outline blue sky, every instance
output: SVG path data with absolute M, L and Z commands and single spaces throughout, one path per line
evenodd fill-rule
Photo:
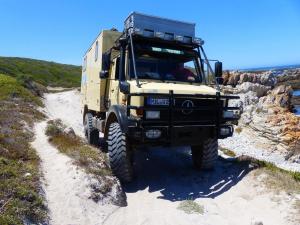
M 82 60 L 82 56 L 100 30 L 115 27 L 122 31 L 124 18 L 132 11 L 137 11 L 149 14 L 172 18 L 196 23 L 196 34 L 205 40 L 205 48 L 209 58 L 223 60 L 224 67 L 233 69 L 290 64 L 300 64 L 300 1 L 296 0 L 209 0 L 192 0 L 188 1 L 178 0 L 159 0 L 145 1 L 131 0 L 123 1 L 73 0 L 0 0 L 0 56 L 16 56 L 34 58 L 80 65 Z

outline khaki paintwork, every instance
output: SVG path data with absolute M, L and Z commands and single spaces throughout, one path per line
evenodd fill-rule
M 107 30 L 103 30 L 98 36 L 93 43 L 84 56 L 83 61 L 82 79 L 81 86 L 81 102 L 83 106 L 87 106 L 89 110 L 93 110 L 97 112 L 105 112 L 106 110 L 104 106 L 105 87 L 107 80 L 99 78 L 99 74 L 102 69 L 102 54 L 112 48 L 117 38 L 119 38 L 122 33 L 114 31 Z M 98 42 L 98 56 L 97 61 L 95 56 L 96 52 L 96 42 Z M 83 64 L 86 57 L 86 66 Z
M 127 82 L 131 83 L 130 84 L 130 93 L 153 93 L 168 94 L 170 90 L 173 90 L 174 95 L 175 94 L 188 94 L 186 95 L 203 94 L 213 95 L 217 94 L 215 89 L 205 85 L 193 83 L 193 84 L 182 82 L 164 82 L 149 80 L 140 80 L 140 87 L 137 86 L 135 80 L 131 80 Z M 144 102 L 144 101 L 143 97 L 132 97 L 131 100 L 131 105 L 138 106 L 143 106 Z M 131 114 L 136 115 L 135 111 L 131 109 Z
M 109 105 L 115 105 L 126 104 L 126 97 L 119 90 L 119 82 L 116 78 L 116 62 L 118 54 L 118 51 L 113 51 L 109 76 L 107 79 L 99 79 L 99 73 L 101 70 L 101 61 L 102 53 L 106 51 L 113 46 L 114 41 L 122 34 L 114 31 L 103 31 L 95 41 L 87 53 L 87 66 L 86 71 L 83 71 L 83 78 L 86 74 L 87 81 L 82 83 L 81 89 L 82 97 L 82 104 L 87 106 L 91 110 L 98 112 L 105 112 L 108 110 L 104 107 L 105 99 L 109 102 Z M 203 84 L 179 82 L 164 82 L 152 80 L 140 80 L 140 88 L 136 84 L 136 80 L 132 79 L 127 81 L 130 85 L 130 93 L 155 93 L 168 94 L 170 90 L 173 90 L 174 94 L 186 94 L 188 95 L 201 94 L 216 95 L 216 89 Z M 144 97 L 132 96 L 131 101 L 131 105 L 138 106 L 143 106 L 144 102 Z M 95 61 L 95 44 L 98 39 L 99 46 L 99 57 L 97 61 Z M 127 63 L 128 59 L 126 52 L 125 67 L 125 71 L 128 71 Z M 131 115 L 136 116 L 135 110 L 131 110 Z M 128 73 L 124 74 L 128 78 Z

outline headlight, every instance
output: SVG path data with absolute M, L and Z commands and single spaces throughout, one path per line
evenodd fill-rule
M 235 116 L 234 117 L 234 112 L 232 111 L 223 111 L 223 118 L 234 118 Z
M 146 111 L 146 119 L 159 119 L 160 117 L 160 111 Z

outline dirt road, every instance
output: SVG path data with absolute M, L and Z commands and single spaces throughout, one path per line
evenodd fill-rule
M 169 225 L 189 225 L 193 224 L 210 225 L 222 224 L 235 225 L 248 225 L 257 223 L 277 225 L 290 224 L 296 224 L 293 220 L 294 209 L 292 204 L 294 201 L 293 197 L 283 193 L 274 193 L 264 188 L 263 184 L 266 175 L 262 174 L 256 177 L 247 164 L 238 164 L 220 157 L 215 170 L 208 172 L 200 172 L 193 170 L 191 162 L 190 148 L 182 148 L 164 149 L 160 148 L 152 149 L 140 149 L 135 155 L 135 164 L 136 178 L 134 182 L 124 187 L 127 197 L 128 206 L 119 208 L 111 206 L 98 206 L 85 199 L 84 191 L 84 174 L 81 170 L 78 175 L 76 169 L 72 168 L 68 158 L 50 147 L 43 136 L 43 123 L 36 126 L 36 137 L 35 146 L 42 159 L 46 185 L 46 194 L 52 215 L 58 215 L 59 220 L 52 220 L 52 224 L 81 224 L 144 225 L 149 224 L 158 225 L 162 224 Z M 78 135 L 82 135 L 82 130 L 79 100 L 79 95 L 75 90 L 61 93 L 47 94 L 45 98 L 45 104 L 48 115 L 52 118 L 61 118 L 67 125 L 72 126 Z M 193 200 L 203 209 L 203 213 L 195 213 L 189 214 L 177 208 L 185 200 Z M 57 162 L 62 166 L 58 168 L 52 168 L 50 161 Z M 59 174 L 64 175 L 55 181 Z M 83 182 L 76 183 L 77 178 Z M 74 180 L 67 176 L 75 176 Z M 56 153 L 48 153 L 52 151 Z M 76 200 L 72 199 L 72 195 Z

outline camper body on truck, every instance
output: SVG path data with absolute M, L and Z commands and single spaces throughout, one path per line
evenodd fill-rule
M 239 107 L 229 107 L 229 100 L 239 98 L 235 96 L 227 96 L 221 93 L 219 86 L 222 82 L 222 62 L 215 61 L 215 69 L 212 68 L 203 48 L 204 41 L 195 37 L 195 24 L 136 13 L 132 13 L 125 21 L 123 33 L 115 30 L 103 30 L 93 43 L 84 56 L 82 71 L 81 96 L 84 130 L 86 138 L 90 144 L 99 145 L 99 132 L 103 133 L 102 139 L 106 145 L 112 170 L 123 182 L 129 182 L 133 179 L 132 158 L 133 151 L 141 146 L 182 146 L 187 145 L 191 146 L 193 165 L 198 169 L 208 169 L 213 167 L 218 155 L 218 139 L 232 136 L 233 130 L 233 124 L 237 123 L 239 112 Z

